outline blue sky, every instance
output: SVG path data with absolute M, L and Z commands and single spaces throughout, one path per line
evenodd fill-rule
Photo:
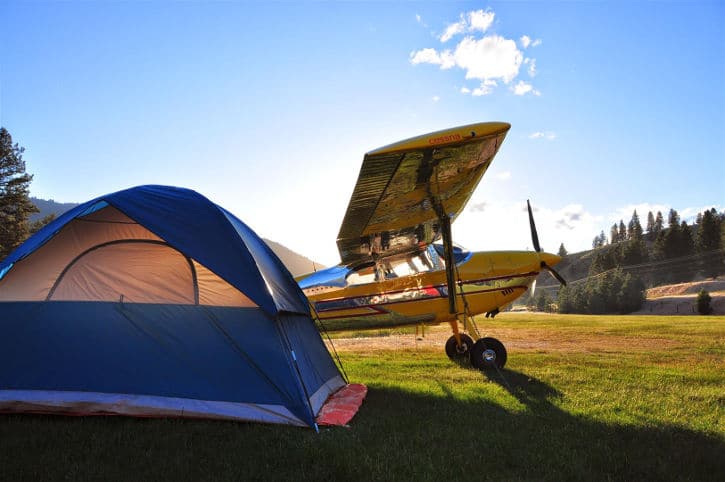
M 236 214 L 258 233 L 328 265 L 338 261 L 335 239 L 365 152 L 405 138 L 466 123 L 496 120 L 511 122 L 510 134 L 466 209 L 453 226 L 454 238 L 471 249 L 530 249 L 525 200 L 533 200 L 543 247 L 554 252 L 562 241 L 570 252 L 589 248 L 593 237 L 636 209 L 644 220 L 649 209 L 666 211 L 673 206 L 686 218 L 707 207 L 725 208 L 725 5 L 721 2 L 169 2 L 5 2 L 0 3 L 3 28 L 0 37 L 0 122 L 23 147 L 28 170 L 35 175 L 30 193 L 63 202 L 77 202 L 134 185 L 152 183 L 192 187 Z

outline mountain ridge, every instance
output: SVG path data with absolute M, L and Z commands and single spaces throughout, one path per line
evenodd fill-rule
M 312 272 L 326 266 L 314 261 L 303 255 L 294 251 L 279 243 L 265 238 L 262 238 L 273 251 L 277 255 L 293 276 L 298 276 Z M 52 214 L 57 217 L 69 210 L 79 205 L 79 203 L 61 203 L 57 202 L 52 199 L 48 200 L 34 197 L 30 197 L 31 202 L 38 208 L 39 212 L 31 215 L 29 220 L 32 222 L 40 220 L 47 216 Z

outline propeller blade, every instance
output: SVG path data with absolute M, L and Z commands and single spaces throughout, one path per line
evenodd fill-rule
M 561 285 L 566 286 L 567 284 L 566 280 L 553 268 L 549 266 L 549 265 L 542 261 L 541 263 L 541 267 L 547 270 L 556 280 L 560 282 Z
M 541 248 L 539 242 L 539 240 L 535 224 L 532 209 L 529 200 L 527 200 L 528 213 L 531 231 L 532 240 L 534 249 L 537 252 L 541 252 Z

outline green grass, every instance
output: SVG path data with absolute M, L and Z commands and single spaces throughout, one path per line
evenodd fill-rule
M 369 395 L 349 428 L 322 428 L 320 433 L 292 427 L 226 422 L 183 420 L 149 420 L 118 417 L 80 418 L 54 416 L 0 415 L 0 480 L 102 479 L 365 480 L 725 480 L 725 317 L 613 317 L 508 315 L 487 322 L 487 329 L 525 331 L 554 341 L 565 340 L 594 349 L 509 349 L 509 362 L 502 375 L 483 373 L 455 365 L 436 349 L 341 352 L 350 381 L 368 384 Z

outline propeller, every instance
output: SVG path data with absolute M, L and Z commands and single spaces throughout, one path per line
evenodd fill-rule
M 538 253 L 542 252 L 534 220 L 533 213 L 529 200 L 527 200 L 527 205 L 530 225 L 533 247 L 534 245 L 534 250 Z M 540 263 L 541 268 L 545 269 L 558 281 L 563 285 L 566 286 L 566 281 L 554 268 L 550 266 L 543 260 L 541 260 Z

